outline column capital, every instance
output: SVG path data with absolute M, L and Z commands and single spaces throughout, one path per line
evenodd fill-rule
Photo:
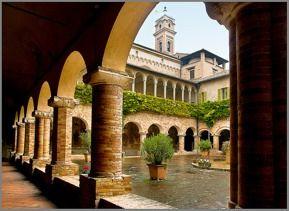
M 198 135 L 193 135 L 194 139 L 195 138 L 201 137 Z
M 188 87 L 188 92 L 191 92 L 192 90 L 192 88 L 190 87 Z
M 157 84 L 158 83 L 158 79 L 156 78 L 154 78 L 154 84 Z
M 31 124 L 35 123 L 35 118 L 33 117 L 26 117 L 25 119 L 24 117 L 24 122 L 27 123 L 33 123 Z
M 138 133 L 141 135 L 147 135 L 147 132 L 145 131 L 141 132 Z
M 172 82 L 172 86 L 175 90 L 176 88 L 177 83 L 176 82 Z
M 163 80 L 163 85 L 166 86 L 167 86 L 168 80 Z
M 17 123 L 16 123 L 12 125 L 12 128 L 15 129 L 17 128 Z
M 185 137 L 187 135 L 185 134 L 180 134 L 177 136 L 181 137 Z
M 52 113 L 44 111 L 36 110 L 32 112 L 32 116 L 36 118 L 51 118 L 52 117 Z
M 212 136 L 216 137 L 220 137 L 220 135 L 219 134 L 215 134 Z
M 130 84 L 130 81 L 133 80 L 133 77 L 130 77 L 129 74 L 123 71 L 114 70 L 99 66 L 98 69 L 85 75 L 84 75 L 83 79 L 85 83 L 88 83 L 92 85 L 103 84 L 113 84 L 121 86 L 123 88 L 128 88 Z
M 181 87 L 182 92 L 185 88 L 185 85 L 183 83 L 181 86 Z
M 48 101 L 48 105 L 52 107 L 64 107 L 73 108 L 77 105 L 79 104 L 79 100 L 71 98 L 60 97 L 58 96 L 55 96 L 51 97 Z
M 24 127 L 25 125 L 25 123 L 21 122 L 16 122 L 16 125 L 20 127 Z

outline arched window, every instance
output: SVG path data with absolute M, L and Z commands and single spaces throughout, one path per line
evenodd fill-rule
M 169 40 L 167 43 L 167 51 L 170 52 L 171 50 L 171 44 Z
M 162 42 L 159 42 L 159 51 L 162 52 Z

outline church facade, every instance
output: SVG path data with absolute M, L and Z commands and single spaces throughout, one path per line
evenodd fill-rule
M 175 19 L 165 14 L 155 22 L 155 49 L 153 49 L 134 43 L 130 51 L 127 61 L 126 71 L 133 79 L 128 90 L 146 95 L 191 103 L 201 103 L 207 101 L 225 100 L 229 98 L 229 70 L 225 69 L 227 61 L 219 56 L 207 50 L 203 49 L 197 51 L 189 54 L 185 53 L 175 53 L 175 42 L 174 37 L 176 33 L 175 28 Z M 127 155 L 139 155 L 141 143 L 145 138 L 153 134 L 162 133 L 169 135 L 173 140 L 175 151 L 177 153 L 195 152 L 197 143 L 202 139 L 208 139 L 209 135 L 214 151 L 219 153 L 223 142 L 229 140 L 229 118 L 216 122 L 214 126 L 209 129 L 206 124 L 193 118 L 188 118 L 173 116 L 162 115 L 148 112 L 138 112 L 140 113 L 130 114 L 125 117 L 123 123 L 123 152 Z M 86 105 L 78 105 L 74 110 L 74 127 L 73 136 L 77 138 L 80 132 L 91 128 L 91 107 Z

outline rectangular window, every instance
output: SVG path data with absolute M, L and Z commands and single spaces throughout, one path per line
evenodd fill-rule
M 190 80 L 194 79 L 195 77 L 195 66 L 193 67 L 188 68 L 188 70 L 190 73 Z
M 207 92 L 201 92 L 199 96 L 199 102 L 201 103 L 206 102 L 207 98 Z
M 229 98 L 228 91 L 228 87 L 226 87 L 224 88 L 218 89 L 218 100 L 224 100 Z

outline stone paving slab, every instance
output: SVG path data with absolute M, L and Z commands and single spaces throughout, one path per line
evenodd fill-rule
M 9 165 L 9 163 L 3 162 L 2 165 L 2 208 L 57 208 L 55 204 L 48 200 L 35 185 L 28 180 L 24 175 L 17 171 L 17 169 L 13 166 Z
M 116 205 L 125 209 L 175 209 L 175 208 L 169 205 L 164 204 L 147 198 L 134 194 L 127 194 L 123 195 L 108 197 L 102 197 L 102 199 L 106 200 Z

